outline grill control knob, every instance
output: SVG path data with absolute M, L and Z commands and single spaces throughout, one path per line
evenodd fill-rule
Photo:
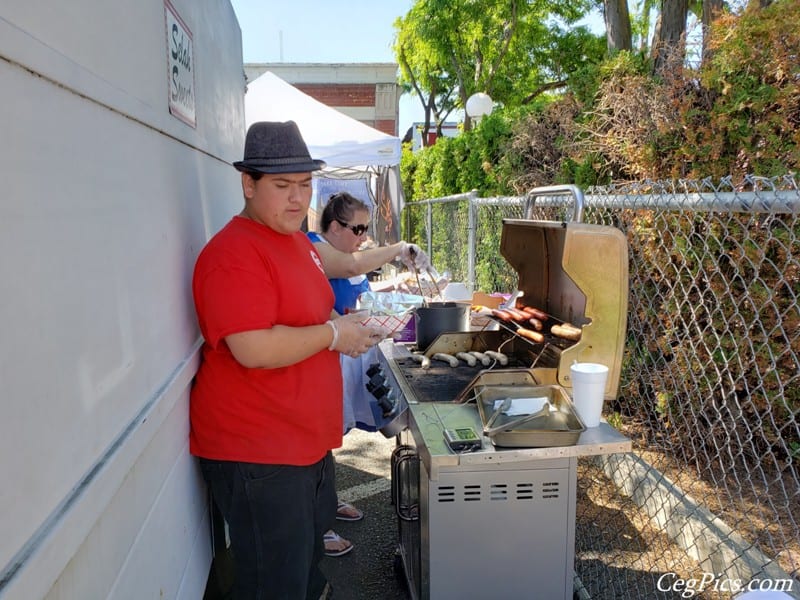
M 381 373 L 382 375 L 382 369 L 380 363 L 376 362 L 377 363 L 372 363 L 366 371 L 366 374 L 371 380 L 376 374 Z
M 382 384 L 371 390 L 368 387 L 368 391 L 369 391 L 378 399 L 389 394 L 390 388 L 383 384 Z
M 372 383 L 375 387 L 385 382 L 386 380 L 382 373 L 377 373 L 371 377 L 368 383 Z
M 386 384 L 385 379 L 381 378 L 374 378 L 365 384 L 366 389 L 374 396 L 378 398 L 385 395 L 390 392 L 390 388 Z
M 378 405 L 379 405 L 383 412 L 383 416 L 385 417 L 389 415 L 394 407 L 393 403 L 389 400 L 388 395 L 382 397 L 377 400 Z
M 383 417 L 388 417 L 392 414 L 396 407 L 397 401 L 392 392 L 390 391 L 388 394 L 384 395 L 377 399 L 377 402 L 383 412 Z

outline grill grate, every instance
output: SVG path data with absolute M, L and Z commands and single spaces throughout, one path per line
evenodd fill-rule
M 432 361 L 429 369 L 422 369 L 419 363 L 409 358 L 395 359 L 395 362 L 418 402 L 452 402 L 461 394 L 481 371 L 488 369 L 479 362 L 475 367 L 470 367 L 463 362 L 457 367 L 451 367 L 446 363 L 438 361 Z M 497 362 L 492 368 L 496 370 L 504 369 L 529 368 L 535 357 L 527 353 L 509 355 L 509 364 L 501 367 Z M 546 345 L 538 362 L 540 366 L 557 364 L 561 351 Z

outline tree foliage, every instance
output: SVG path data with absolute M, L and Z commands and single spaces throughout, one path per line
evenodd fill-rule
M 703 155 L 687 154 L 684 159 L 712 174 L 755 172 L 764 175 L 772 175 L 800 166 L 800 30 L 797 19 L 800 14 L 800 0 L 778 0 L 765 8 L 749 8 L 739 17 L 728 14 L 717 20 L 711 30 L 709 45 L 712 57 L 700 72 L 698 84 L 690 95 L 684 95 L 683 112 L 693 117 L 693 127 L 685 130 L 685 147 L 703 149 Z
M 574 69 L 562 94 L 543 94 L 527 105 L 508 102 L 457 141 L 445 140 L 406 160 L 407 169 L 403 174 L 408 198 L 437 197 L 476 189 L 483 195 L 521 194 L 534 186 L 568 182 L 584 186 L 623 180 L 723 177 L 743 178 L 744 174 L 773 175 L 800 170 L 800 30 L 795 23 L 800 10 L 800 0 L 777 0 L 763 9 L 758 3 L 739 14 L 724 13 L 709 25 L 706 59 L 696 70 L 683 65 L 654 76 L 648 53 L 620 51 L 600 64 L 588 63 Z M 421 180 L 414 170 L 432 164 Z
M 476 92 L 485 92 L 501 105 L 517 105 L 530 100 L 537 90 L 546 90 L 562 82 L 577 64 L 589 60 L 600 61 L 603 49 L 596 43 L 598 38 L 583 27 L 563 29 L 585 15 L 589 8 L 588 0 L 512 0 L 504 3 L 493 0 L 418 0 L 406 16 L 396 21 L 395 53 L 401 70 L 401 83 L 418 96 L 425 110 L 428 123 L 440 123 L 456 108 L 464 108 L 470 95 Z M 464 129 L 471 129 L 468 117 Z

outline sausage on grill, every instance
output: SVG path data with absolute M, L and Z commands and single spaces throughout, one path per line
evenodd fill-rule
M 484 354 L 488 357 L 495 360 L 502 366 L 506 366 L 508 363 L 508 357 L 504 354 L 499 352 L 487 350 Z
M 525 338 L 538 343 L 544 343 L 544 335 L 536 331 L 531 330 L 521 327 L 519 327 L 516 331 L 517 334 Z
M 579 341 L 583 330 L 568 323 L 564 323 L 561 325 L 553 325 L 551 328 L 551 332 L 554 336 L 573 341 Z
M 526 313 L 528 317 L 532 317 L 544 321 L 548 319 L 548 314 L 541 310 L 533 307 L 527 306 L 520 306 L 518 309 Z
M 537 318 L 533 317 L 532 317 L 527 320 L 536 331 L 542 331 L 544 326 L 541 320 Z
M 501 309 L 492 309 L 491 314 L 495 317 L 505 322 L 511 322 L 513 319 L 512 315 L 508 311 Z
M 482 363 L 483 366 L 488 366 L 492 363 L 492 358 L 487 354 L 489 353 L 484 353 L 476 351 L 470 351 L 469 353 Z
M 422 369 L 430 369 L 430 359 L 423 354 L 412 354 L 411 356 L 413 360 L 419 362 Z
M 503 310 L 510 314 L 515 321 L 525 321 L 529 318 L 528 314 L 518 309 L 509 307 Z
M 460 359 L 465 361 L 470 367 L 474 367 L 477 363 L 477 358 L 470 353 L 464 352 L 457 352 L 455 356 Z
M 451 367 L 456 368 L 459 364 L 459 360 L 454 356 L 449 354 L 443 353 L 434 353 L 431 358 L 437 360 L 449 363 Z

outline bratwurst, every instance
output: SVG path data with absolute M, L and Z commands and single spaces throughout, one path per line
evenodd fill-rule
M 521 327 L 519 327 L 516 331 L 517 334 L 529 340 L 533 341 L 537 343 L 544 343 L 544 336 L 542 333 Z
M 459 364 L 459 360 L 455 356 L 445 353 L 434 353 L 431 358 L 432 360 L 436 360 L 445 362 L 449 363 L 451 367 L 456 368 Z
M 560 325 L 553 325 L 550 331 L 555 336 L 572 341 L 578 341 L 581 339 L 582 329 L 575 326 L 569 323 L 564 323 Z

